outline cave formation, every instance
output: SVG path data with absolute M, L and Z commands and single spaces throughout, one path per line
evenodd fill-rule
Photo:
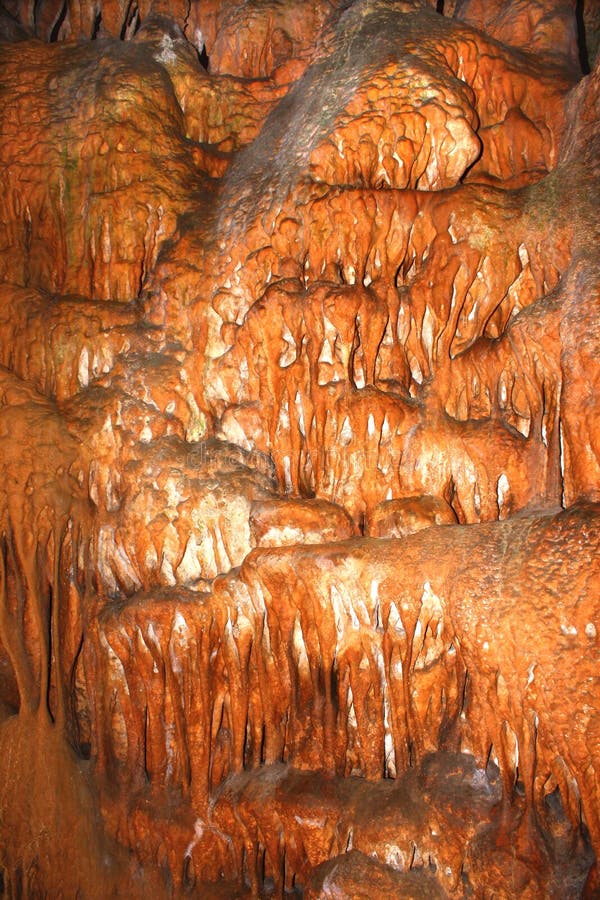
M 0 894 L 13 898 L 416 898 L 592 898 L 600 896 L 600 10 L 595 0 L 174 0 L 4 0 L 0 14 Z

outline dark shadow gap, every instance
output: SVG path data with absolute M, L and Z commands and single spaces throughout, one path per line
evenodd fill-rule
M 120 40 L 129 40 L 136 34 L 140 27 L 141 23 L 141 19 L 137 3 L 130 2 L 123 20 L 120 36 Z
M 98 38 L 101 26 L 102 20 L 102 16 L 101 12 L 98 12 L 94 20 L 91 37 L 92 40 L 96 40 Z
M 68 10 L 68 5 L 67 0 L 64 1 L 58 16 L 51 30 L 49 37 L 49 42 L 57 42 L 60 36 L 61 30 L 66 18 Z
M 198 52 L 198 58 L 201 65 L 204 69 L 208 71 L 209 65 L 209 58 L 206 50 L 206 46 L 204 44 L 201 52 Z
M 576 9 L 575 13 L 576 17 L 577 36 L 579 60 L 583 74 L 586 75 L 590 73 L 590 66 L 586 40 L 586 31 L 584 18 L 583 14 L 584 0 L 577 0 Z
M 34 34 L 38 35 L 37 34 L 38 17 L 39 15 L 40 7 L 42 4 L 42 0 L 35 0 L 33 11 L 33 28 Z

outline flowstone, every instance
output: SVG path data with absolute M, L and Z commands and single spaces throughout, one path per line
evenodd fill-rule
M 8 897 L 391 898 L 592 898 L 600 895 L 600 105 L 599 18 L 594 1 L 455 0 L 194 0 L 190 2 L 5 2 L 0 5 L 0 887 Z

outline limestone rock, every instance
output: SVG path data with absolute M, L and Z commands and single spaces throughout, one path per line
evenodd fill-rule
M 253 897 L 419 897 L 592 898 L 600 891 L 600 652 L 599 194 L 600 190 L 598 19 L 593 1 L 455 0 L 204 0 L 190 3 L 38 0 L 0 7 L 0 887 L 10 896 Z

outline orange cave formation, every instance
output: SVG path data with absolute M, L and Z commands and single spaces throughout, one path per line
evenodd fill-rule
M 554 900 L 600 896 L 600 4 L 588 0 L 3 0 L 0 14 L 0 896 L 18 898 L 198 898 Z

